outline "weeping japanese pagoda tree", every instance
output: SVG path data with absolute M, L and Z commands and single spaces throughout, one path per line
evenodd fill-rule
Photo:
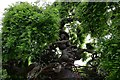
M 101 55 L 99 59 L 100 59 L 100 63 L 98 67 L 99 73 L 101 73 L 101 75 L 105 75 L 106 76 L 105 79 L 108 80 L 118 80 L 120 77 L 120 46 L 119 47 L 120 41 L 120 22 L 119 24 L 120 20 L 120 3 L 118 2 L 105 2 L 99 3 L 91 2 L 89 3 L 81 3 L 78 7 L 77 11 L 77 15 L 81 21 L 81 25 L 84 30 L 85 33 L 91 34 L 92 38 L 96 40 L 96 45 L 95 51 L 100 55 Z
M 108 9 L 111 10 L 107 12 L 109 16 L 108 15 L 108 20 L 109 26 L 106 32 L 107 32 L 107 35 L 104 37 L 100 37 L 98 41 L 99 44 L 97 44 L 101 47 L 99 47 L 100 49 L 98 50 L 102 52 L 101 58 L 101 62 L 100 67 L 104 68 L 108 73 L 107 72 L 108 76 L 107 75 L 106 80 L 115 80 L 120 79 L 120 66 L 119 68 L 120 64 L 120 45 L 119 47 L 120 41 L 120 22 L 119 24 L 120 20 L 120 3 L 108 3 L 107 6 L 108 4 Z
M 60 15 L 60 17 L 64 22 L 60 24 L 67 24 L 63 26 L 65 26 L 65 29 L 69 34 L 71 38 L 70 40 L 72 44 L 73 44 L 80 47 L 81 48 L 85 40 L 86 35 L 87 37 L 86 33 L 83 32 L 83 29 L 80 24 L 81 23 L 81 19 L 77 18 L 79 17 L 74 15 L 76 15 L 76 10 L 78 6 L 80 3 L 81 2 L 71 2 L 73 3 L 69 2 L 63 2 L 59 3 L 59 5 L 61 7 L 58 8 Z
M 81 48 L 83 46 L 81 45 L 85 43 L 85 38 L 86 38 L 89 33 L 94 41 L 92 44 L 94 43 L 94 47 L 95 52 L 99 55 L 99 64 L 97 67 L 99 73 L 100 73 L 103 77 L 104 75 L 106 80 L 118 80 L 120 76 L 119 73 L 120 67 L 119 69 L 120 63 L 120 54 L 119 56 L 120 50 L 120 46 L 119 48 L 120 40 L 120 23 L 119 25 L 120 17 L 120 13 L 119 9 L 120 7 L 120 3 L 118 2 L 114 3 L 104 2 L 100 3 L 92 2 L 83 3 L 77 2 L 56 2 L 44 8 L 38 8 L 37 6 L 26 3 L 18 3 L 14 5 L 9 7 L 5 12 L 5 16 L 3 19 L 3 26 L 2 31 L 3 29 L 2 37 L 3 51 L 3 62 L 5 62 L 16 59 L 18 60 L 22 58 L 23 63 L 22 63 L 21 67 L 25 66 L 26 61 L 31 61 L 27 59 L 29 59 L 31 56 L 33 61 L 38 61 L 39 57 L 42 53 L 41 52 L 51 43 L 57 40 L 58 40 L 58 36 L 59 28 L 63 27 L 64 26 L 70 36 L 70 40 L 72 44 L 77 46 L 77 47 Z M 94 74 L 92 78 L 89 74 L 89 77 L 85 76 L 88 78 L 95 79 Z M 84 55 L 82 58 L 84 60 L 88 57 Z M 88 73 L 91 74 L 93 73 Z
M 96 53 L 100 56 L 99 60 L 98 72 L 103 76 L 105 76 L 105 79 L 108 80 L 116 80 L 120 78 L 119 72 L 120 68 L 120 54 L 119 56 L 120 50 L 120 46 L 119 48 L 120 40 L 120 22 L 119 24 L 120 18 L 120 10 L 119 12 L 120 6 L 120 2 L 101 2 L 103 3 L 95 2 L 79 3 L 73 2 L 74 3 L 68 2 L 61 2 L 63 3 L 59 3 L 59 11 L 62 19 L 65 18 L 70 18 L 66 20 L 65 23 L 69 23 L 68 30 L 69 28 L 69 33 L 71 36 L 71 41 L 74 45 L 78 45 L 80 48 L 83 43 L 84 43 L 85 37 L 89 34 L 90 34 L 92 39 L 94 39 L 92 43 L 93 45 L 94 43 L 94 49 Z
M 2 33 L 2 57 L 3 64 L 6 63 L 13 64 L 13 65 L 17 63 L 18 64 L 17 66 L 25 68 L 29 65 L 31 60 L 33 60 L 40 61 L 36 59 L 41 55 L 43 50 L 51 43 L 57 40 L 58 39 L 59 25 L 59 17 L 58 10 L 52 7 L 53 8 L 47 7 L 46 9 L 36 6 L 32 4 L 30 4 L 26 2 L 19 2 L 13 5 L 9 6 L 9 8 L 6 8 L 5 11 L 2 26 L 3 24 Z M 7 73 L 10 74 L 14 74 L 12 73 Z M 8 68 L 9 70 L 11 69 L 9 68 Z

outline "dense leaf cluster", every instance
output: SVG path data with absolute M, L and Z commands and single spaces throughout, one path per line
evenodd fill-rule
M 93 44 L 94 42 L 94 46 L 95 54 L 99 56 L 95 62 L 95 60 L 88 61 L 89 62 L 93 65 L 97 62 L 97 65 L 95 69 L 83 69 L 84 74 L 87 79 L 88 80 L 95 79 L 94 76 L 99 74 L 107 80 L 119 80 L 120 76 L 120 45 L 119 47 L 120 41 L 120 22 L 119 24 L 120 18 L 120 3 L 118 2 L 103 2 L 99 3 L 95 2 L 80 2 L 82 3 L 76 2 L 71 3 L 69 2 L 63 2 L 59 3 L 57 2 L 53 3 L 53 5 L 45 7 L 46 8 L 38 8 L 37 6 L 24 2 L 26 3 L 18 3 L 12 6 L 9 7 L 11 8 L 6 9 L 3 20 L 2 37 L 2 41 L 3 47 L 2 45 L 3 53 L 3 61 L 7 61 L 11 59 L 18 59 L 22 58 L 24 62 L 30 58 L 30 56 L 34 57 L 34 61 L 37 61 L 36 55 L 38 57 L 39 53 L 41 55 L 43 50 L 51 43 L 52 43 L 60 38 L 58 38 L 59 28 L 64 28 L 64 30 L 66 30 L 70 37 L 70 42 L 80 48 L 81 48 L 84 43 L 85 43 L 85 39 L 87 35 L 91 35 L 92 37 L 90 38 L 95 39 L 90 43 Z M 49 54 L 45 54 L 41 59 L 44 58 L 43 60 L 51 60 L 52 56 L 55 56 L 51 53 L 49 58 L 45 57 Z M 87 57 L 86 53 L 81 55 L 83 55 L 82 58 L 84 61 Z M 97 61 L 97 60 L 99 61 L 99 65 Z M 96 75 L 91 75 L 93 73 Z M 54 50 L 54 54 L 56 53 Z M 88 72 L 85 71 L 87 70 Z
M 118 23 L 120 19 L 120 14 L 119 10 L 120 8 L 120 4 L 119 2 L 114 3 L 110 2 L 106 3 L 98 3 L 92 2 L 94 3 L 81 3 L 76 11 L 77 11 L 77 15 L 81 21 L 81 25 L 83 28 L 84 32 L 88 34 L 88 33 L 92 35 L 92 37 L 96 38 L 96 42 L 97 44 L 95 49 L 100 56 L 101 54 L 100 60 L 100 64 L 98 68 L 99 69 L 101 74 L 106 76 L 105 80 L 116 80 L 120 78 L 119 71 L 120 62 L 119 57 L 120 57 L 119 52 L 120 46 L 119 48 L 120 40 L 119 36 L 120 36 L 119 30 L 120 24 Z M 102 68 L 102 72 L 101 70 Z
M 32 55 L 33 55 L 34 58 L 34 54 L 40 54 L 41 50 L 45 48 L 45 46 L 51 43 L 52 42 L 56 41 L 58 39 L 59 23 L 59 17 L 58 10 L 54 8 L 45 8 L 47 9 L 40 8 L 34 5 L 29 4 L 29 3 L 24 2 L 22 3 L 17 3 L 12 6 L 11 6 L 8 8 L 6 10 L 4 14 L 5 18 L 4 16 L 3 22 L 2 35 L 3 53 L 3 60 L 8 60 L 14 58 L 18 59 L 21 58 L 25 59 Z

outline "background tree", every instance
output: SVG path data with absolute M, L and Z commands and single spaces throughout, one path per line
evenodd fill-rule
M 93 2 L 95 3 L 81 3 L 78 8 L 77 14 L 78 14 L 81 21 L 81 25 L 83 28 L 85 33 L 90 34 L 91 34 L 92 38 L 95 38 L 97 43 L 95 46 L 97 47 L 95 49 L 99 55 L 101 55 L 99 59 L 100 59 L 100 63 L 98 68 L 101 72 L 103 76 L 104 75 L 107 77 L 104 79 L 109 80 L 115 80 L 119 79 L 120 76 L 118 70 L 119 72 L 119 59 L 118 59 L 120 55 L 119 54 L 119 46 L 118 48 L 119 40 L 119 26 L 120 24 L 118 23 L 119 21 L 120 14 L 118 10 L 120 7 L 119 8 L 120 3 L 118 2 L 114 3 L 110 2 L 106 3 L 97 3 Z

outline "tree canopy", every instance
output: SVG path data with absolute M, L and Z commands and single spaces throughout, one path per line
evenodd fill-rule
M 13 77 L 10 72 L 9 74 L 10 70 L 7 65 L 6 69 L 6 64 L 9 65 L 13 64 L 20 68 L 24 68 L 25 70 L 27 66 L 29 69 L 29 65 L 35 62 L 39 63 L 40 62 L 42 66 L 42 68 L 47 65 L 53 61 L 55 61 L 53 59 L 59 58 L 59 55 L 57 54 L 58 50 L 53 52 L 55 54 L 46 54 L 49 46 L 51 50 L 51 45 L 60 40 L 60 33 L 61 29 L 64 29 L 69 36 L 69 40 L 71 44 L 77 46 L 77 50 L 82 49 L 84 44 L 86 47 L 83 49 L 88 51 L 81 54 L 79 54 L 83 60 L 84 61 L 88 58 L 87 54 L 91 54 L 91 59 L 86 65 L 87 67 L 91 67 L 88 65 L 92 65 L 92 69 L 80 68 L 76 68 L 80 71 L 83 71 L 83 74 L 79 74 L 83 77 L 83 80 L 89 80 L 93 79 L 94 80 L 99 78 L 97 78 L 93 77 L 97 75 L 93 72 L 95 72 L 101 77 L 100 80 L 119 80 L 120 76 L 120 45 L 119 47 L 120 41 L 120 22 L 119 24 L 120 18 L 120 3 L 118 2 L 100 2 L 102 3 L 96 2 L 55 2 L 51 5 L 49 5 L 49 4 L 44 7 L 39 7 L 35 5 L 25 2 L 20 2 L 11 6 L 5 10 L 4 17 L 2 21 L 3 28 L 2 29 L 2 47 L 3 67 L 7 70 L 7 74 L 11 76 L 10 78 L 14 78 Z M 88 35 L 91 35 L 92 42 L 88 43 L 85 42 L 85 40 Z M 92 58 L 93 53 L 97 55 L 97 59 L 96 57 Z M 41 75 L 40 74 L 38 78 L 42 80 Z M 95 71 L 92 70 L 96 67 Z M 87 70 L 89 71 L 86 73 L 86 69 Z M 88 72 L 92 71 L 91 73 L 88 73 Z M 90 75 L 93 74 L 95 75 Z
M 40 54 L 41 50 L 47 45 L 51 43 L 52 42 L 56 41 L 58 38 L 59 21 L 59 17 L 58 10 L 54 8 L 50 9 L 49 8 L 45 9 L 45 10 L 34 5 L 32 5 L 28 3 L 17 3 L 14 5 L 10 6 L 10 8 L 8 9 L 6 9 L 5 16 L 3 20 L 3 36 L 2 34 L 3 40 L 3 54 L 8 55 L 10 56 L 5 56 L 3 55 L 4 58 L 2 59 L 17 58 L 23 58 L 23 59 L 27 58 L 32 55 L 35 54 Z M 11 57 L 12 56 L 14 57 Z

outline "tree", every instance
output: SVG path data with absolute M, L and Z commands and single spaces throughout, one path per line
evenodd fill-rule
M 3 58 L 3 62 L 8 62 L 15 61 L 17 62 L 11 62 L 13 63 L 18 66 L 18 65 L 22 67 L 22 66 L 27 67 L 29 63 L 28 64 L 28 60 L 31 56 L 33 58 L 30 60 L 29 61 L 36 59 L 37 61 L 37 57 L 39 57 L 46 46 L 55 41 L 58 39 L 59 23 L 59 15 L 57 9 L 53 8 L 52 9 L 48 8 L 45 9 L 37 7 L 37 6 L 30 4 L 26 2 L 19 2 L 21 3 L 17 3 L 11 6 L 5 11 L 4 16 L 5 16 L 3 20 L 2 37 L 2 44 L 3 44 L 2 48 Z
M 119 8 L 120 3 L 118 2 L 114 3 L 110 2 L 106 3 L 83 3 L 79 5 L 78 11 L 77 11 L 80 18 L 81 21 L 82 19 L 81 26 L 85 27 L 84 28 L 84 31 L 92 35 L 93 38 L 96 38 L 97 41 L 96 50 L 101 55 L 100 58 L 100 63 L 98 68 L 103 70 L 104 71 L 100 73 L 103 73 L 105 76 L 106 74 L 106 80 L 115 80 L 119 79 L 120 75 L 119 74 L 119 57 L 118 52 L 119 54 L 119 46 L 118 48 L 119 40 L 119 23 L 119 10 L 118 10 L 120 7 Z
M 12 62 L 13 66 L 16 67 L 16 64 L 21 70 L 21 67 L 25 67 L 30 68 L 30 72 L 33 74 L 39 75 L 35 72 L 36 69 L 36 72 L 40 69 L 42 70 L 38 71 L 43 73 L 46 72 L 45 74 L 50 74 L 52 68 L 56 69 L 55 65 L 60 66 L 58 63 L 54 64 L 53 62 L 58 62 L 59 56 L 60 55 L 56 53 L 59 51 L 55 48 L 58 47 L 62 52 L 66 51 L 61 50 L 59 44 L 61 44 L 61 34 L 62 30 L 67 32 L 64 33 L 70 38 L 66 38 L 71 42 L 72 48 L 74 48 L 78 50 L 74 53 L 77 53 L 78 58 L 76 59 L 83 59 L 84 61 L 88 58 L 86 54 L 91 54 L 91 60 L 87 62 L 86 66 L 83 68 L 79 70 L 84 72 L 80 75 L 84 78 L 82 79 L 93 80 L 105 80 L 103 79 L 110 80 L 116 80 L 120 77 L 119 73 L 120 59 L 119 61 L 120 55 L 119 57 L 120 48 L 119 46 L 120 42 L 119 38 L 120 34 L 119 29 L 119 19 L 120 15 L 119 13 L 120 3 L 118 2 L 113 3 L 111 2 L 100 2 L 102 3 L 94 2 L 55 2 L 51 5 L 46 5 L 43 9 L 42 7 L 38 8 L 37 6 L 26 3 L 18 3 L 14 5 L 7 9 L 5 13 L 5 17 L 3 19 L 3 29 L 2 27 L 3 33 L 2 32 L 3 42 L 3 47 L 2 45 L 3 51 L 3 62 L 6 63 L 11 63 L 10 60 L 14 60 L 17 62 Z M 93 42 L 89 43 L 85 42 L 85 37 L 86 39 L 87 35 L 91 35 L 91 39 L 93 39 Z M 34 62 L 38 62 L 41 64 L 36 66 L 37 65 L 31 64 L 32 65 L 27 64 L 31 61 Z M 38 76 L 41 80 L 43 76 L 45 75 L 40 75 Z M 86 48 L 82 49 L 82 47 L 85 43 Z M 26 73 L 24 69 L 23 70 L 22 74 L 26 74 Z M 22 63 L 21 63 L 20 59 L 21 57 L 22 59 Z M 9 73 L 10 70 L 6 71 Z M 71 45 L 69 44 L 67 43 L 67 45 Z M 52 73 L 55 75 L 57 74 Z M 42 79 L 45 80 L 45 78 Z M 13 56 L 12 58 L 10 57 Z M 52 62 L 52 67 L 51 65 Z M 47 68 L 49 67 L 50 69 Z M 47 79 L 49 78 L 48 76 Z
M 110 7 L 110 12 L 108 12 L 109 16 L 108 20 L 109 18 L 109 21 L 113 22 L 109 25 L 109 28 L 107 29 L 108 31 L 107 33 L 108 35 L 104 37 L 101 37 L 99 40 L 100 51 L 102 52 L 101 60 L 101 64 L 100 66 L 105 69 L 108 73 L 107 78 L 106 76 L 106 80 L 115 80 L 119 79 L 120 75 L 119 74 L 119 67 L 118 67 L 120 63 L 119 62 L 119 57 L 120 57 L 119 53 L 120 47 L 117 45 L 120 43 L 119 36 L 120 33 L 119 32 L 120 29 L 119 28 L 120 24 L 117 22 L 119 22 L 119 18 L 120 16 L 118 8 L 119 9 L 120 9 L 119 4 L 120 6 L 120 3 L 108 3 L 109 9 Z

